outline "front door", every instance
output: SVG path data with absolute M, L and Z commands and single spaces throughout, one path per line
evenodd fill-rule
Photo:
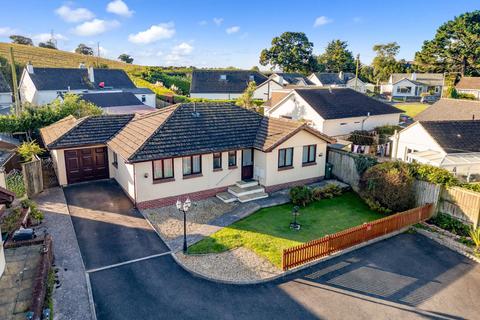
M 254 162 L 253 153 L 253 149 L 243 149 L 242 152 L 242 180 L 246 180 L 254 178 L 253 177 L 253 172 Z

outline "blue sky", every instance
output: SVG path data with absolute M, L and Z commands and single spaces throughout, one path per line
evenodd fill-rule
M 102 56 L 113 58 L 124 52 L 133 55 L 136 63 L 152 65 L 192 65 L 200 67 L 222 67 L 231 66 L 247 68 L 257 65 L 260 51 L 270 45 L 271 39 L 285 31 L 304 31 L 315 46 L 315 53 L 322 53 L 328 41 L 339 38 L 348 42 L 350 50 L 361 55 L 362 62 L 370 63 L 374 55 L 371 49 L 374 44 L 397 41 L 401 47 L 399 58 L 411 59 L 424 41 L 433 37 L 438 26 L 457 15 L 469 11 L 480 9 L 479 2 L 462 0 L 399 1 L 323 1 L 317 0 L 277 1 L 177 0 L 165 0 L 63 1 L 50 1 L 22 0 L 20 5 L 18 1 L 3 1 L 0 16 L 0 41 L 9 41 L 8 36 L 14 32 L 32 37 L 35 43 L 48 38 L 52 29 L 57 36 L 59 49 L 71 51 L 81 42 L 94 46 L 100 42 Z

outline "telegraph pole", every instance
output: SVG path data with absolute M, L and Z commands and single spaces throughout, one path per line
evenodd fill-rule
M 356 69 L 355 86 L 355 91 L 357 91 L 358 81 L 359 64 L 360 54 L 357 54 Z
M 12 78 L 13 87 L 15 102 L 15 113 L 17 116 L 20 115 L 21 110 L 21 106 L 20 101 L 18 89 L 17 76 L 15 62 L 14 58 L 13 47 L 10 47 L 10 59 Z

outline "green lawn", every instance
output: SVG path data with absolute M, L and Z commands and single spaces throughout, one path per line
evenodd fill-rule
M 399 103 L 394 105 L 396 107 L 402 110 L 409 116 L 413 118 L 414 117 L 421 112 L 430 106 L 428 104 L 418 103 Z
M 215 233 L 190 247 L 187 252 L 196 254 L 201 253 L 216 253 L 242 246 L 246 247 L 269 260 L 276 266 L 281 267 L 282 251 L 286 248 L 296 245 L 361 224 L 365 222 L 381 218 L 384 216 L 372 211 L 356 193 L 349 192 L 335 198 L 317 201 L 304 208 L 300 208 L 300 215 L 297 220 L 302 226 L 300 231 L 294 231 L 289 228 L 289 224 L 292 220 L 292 204 L 288 204 L 279 206 L 262 209 L 255 213 Z

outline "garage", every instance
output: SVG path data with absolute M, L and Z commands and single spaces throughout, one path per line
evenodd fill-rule
M 109 178 L 107 147 L 97 147 L 95 148 L 72 149 L 64 151 L 67 178 L 68 184 L 80 182 L 101 179 Z

